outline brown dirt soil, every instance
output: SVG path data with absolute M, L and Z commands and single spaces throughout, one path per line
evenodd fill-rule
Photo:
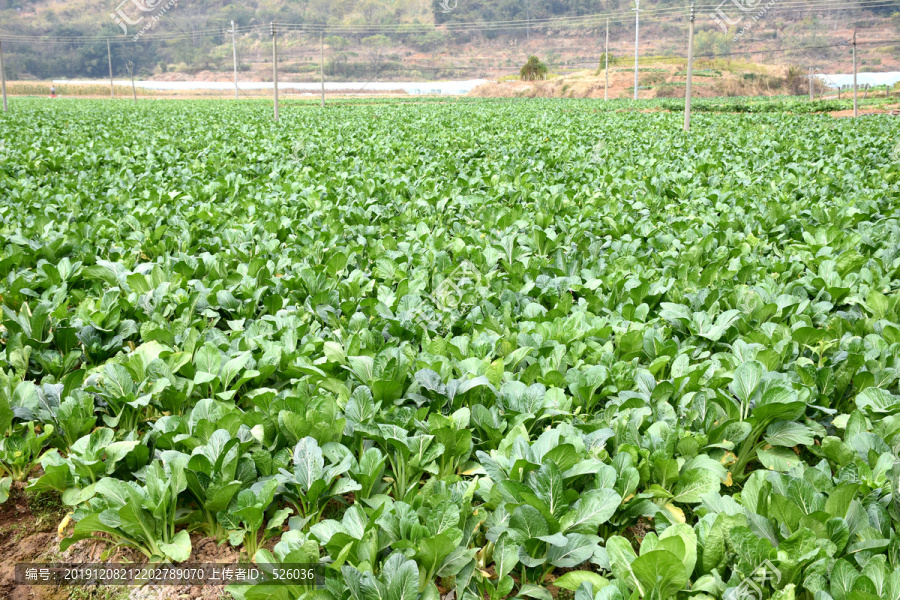
M 47 586 L 23 586 L 14 584 L 15 563 L 19 562 L 47 560 L 54 555 L 58 546 L 57 525 L 62 516 L 61 511 L 51 509 L 35 514 L 32 509 L 20 483 L 14 483 L 10 491 L 10 497 L 0 508 L 0 557 L 0 600 L 60 600 L 68 597 L 68 593 L 63 589 Z
M 198 600 L 217 600 L 226 597 L 224 585 L 206 585 L 202 586 L 148 586 L 134 589 L 129 596 L 129 600 L 168 600 L 174 598 L 178 598 Z M 233 564 L 239 561 L 239 552 L 227 543 L 217 546 L 214 539 L 192 536 L 192 551 L 189 562 L 196 563 L 226 563 Z
M 117 551 L 108 558 L 101 558 L 108 546 L 102 542 L 86 540 L 76 543 L 64 553 L 59 551 L 60 536 L 57 529 L 65 514 L 65 509 L 53 497 L 36 500 L 34 495 L 25 496 L 23 484 L 15 483 L 11 489 L 9 500 L 0 506 L 0 566 L 0 600 L 64 600 L 70 598 L 71 587 L 15 585 L 15 563 L 27 562 L 108 563 L 143 563 L 146 559 L 140 553 L 126 549 Z M 206 600 L 219 600 L 227 596 L 222 585 L 172 587 L 140 587 L 108 586 L 95 596 L 103 599 L 156 600 L 168 600 L 174 598 Z M 193 535 L 190 563 L 239 563 L 240 553 L 228 544 L 217 545 L 214 539 Z M 264 547 L 271 548 L 277 540 L 268 540 Z M 71 523 L 67 529 L 71 533 Z
M 643 517 L 634 525 L 629 527 L 627 531 L 628 531 L 639 546 L 642 543 L 643 539 L 648 533 L 653 531 L 653 526 L 651 522 Z
M 869 115 L 888 114 L 900 112 L 897 108 L 892 109 L 888 108 L 889 109 L 859 109 L 859 115 Z M 851 110 L 835 111 L 828 113 L 831 117 L 838 118 L 845 118 L 850 117 L 851 119 L 854 115 L 852 108 Z
M 699 97 L 771 96 L 792 93 L 792 86 L 796 83 L 786 67 L 757 65 L 753 67 L 735 67 L 735 71 L 720 71 L 713 77 L 702 75 L 699 65 L 693 79 L 692 96 Z M 606 81 L 603 71 L 587 70 L 543 81 L 505 81 L 484 83 L 467 94 L 473 97 L 534 98 L 562 97 L 569 98 L 603 98 Z M 683 97 L 685 92 L 684 65 L 677 64 L 648 62 L 640 65 L 639 80 L 639 99 Z M 628 66 L 610 66 L 608 99 L 633 98 L 634 73 Z M 826 91 L 824 87 L 817 91 L 822 93 Z

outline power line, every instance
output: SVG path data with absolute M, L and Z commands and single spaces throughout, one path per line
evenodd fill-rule
M 624 23 L 633 20 L 632 10 L 578 16 L 549 17 L 526 20 L 446 22 L 439 27 L 429 23 L 408 23 L 365 25 L 351 25 L 312 23 L 291 23 L 280 25 L 286 31 L 315 33 L 326 32 L 330 33 L 363 34 L 391 33 L 395 34 L 425 32 L 443 29 L 450 32 L 505 30 L 511 31 L 545 27 L 599 27 L 608 17 L 611 23 Z M 143 41 L 169 41 L 181 39 L 182 34 L 174 32 L 148 33 L 136 40 L 126 36 L 73 36 L 31 35 L 0 32 L 0 39 L 11 42 L 53 43 L 62 44 L 98 42 L 123 43 Z M 836 12 L 850 10 L 861 10 L 888 7 L 896 4 L 889 0 L 860 0 L 850 7 L 840 0 L 795 0 L 780 2 L 768 9 L 767 13 L 798 11 Z M 644 19 L 656 20 L 660 17 L 689 17 L 689 10 L 682 6 L 674 6 L 648 9 L 642 9 Z M 194 37 L 209 37 L 224 35 L 226 29 L 225 25 L 216 28 L 192 31 Z M 261 24 L 235 27 L 237 33 L 263 33 Z M 721 4 L 696 7 L 697 12 L 717 10 Z

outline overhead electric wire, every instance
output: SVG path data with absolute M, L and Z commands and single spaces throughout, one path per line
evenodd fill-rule
M 279 30 L 315 33 L 361 33 L 366 34 L 389 33 L 414 33 L 418 31 L 432 31 L 438 28 L 453 32 L 537 29 L 548 27 L 598 26 L 609 17 L 611 23 L 631 22 L 634 13 L 629 9 L 588 15 L 490 21 L 450 21 L 437 25 L 430 23 L 406 23 L 363 25 L 350 25 L 319 23 L 278 23 Z M 0 32 L 0 41 L 57 44 L 103 42 L 122 43 L 133 42 L 170 41 L 183 38 L 184 34 L 180 32 L 147 33 L 137 36 L 122 35 L 108 36 L 73 36 L 31 35 Z M 766 14 L 789 11 L 805 11 L 830 12 L 879 8 L 891 6 L 895 3 L 888 0 L 859 0 L 850 4 L 837 0 L 786 0 L 768 7 L 762 6 L 757 10 L 744 13 L 749 16 L 765 10 Z M 688 8 L 679 6 L 642 9 L 642 19 L 652 21 L 662 17 L 689 16 Z M 224 26 L 215 28 L 192 31 L 191 37 L 210 37 L 223 34 Z M 263 33 L 262 24 L 235 27 L 237 33 Z M 721 7 L 721 3 L 695 7 L 695 12 L 713 11 Z
M 303 24 L 277 23 L 281 32 L 372 35 L 377 33 L 400 34 L 446 30 L 451 32 L 506 31 L 575 27 L 597 27 L 609 17 L 611 23 L 623 22 L 630 25 L 634 13 L 630 10 L 590 15 L 504 21 L 457 21 L 440 24 L 402 24 L 354 25 Z M 225 34 L 225 26 L 185 32 L 174 18 L 172 25 L 180 31 L 132 36 L 34 36 L 0 33 L 0 40 L 10 43 L 49 45 L 110 42 L 123 46 L 138 41 L 149 43 L 182 40 L 186 37 L 217 67 L 216 61 L 194 40 Z M 787 0 L 745 12 L 745 18 L 761 14 L 769 15 L 782 12 L 834 12 L 891 6 L 896 3 L 886 0 L 860 0 L 851 4 L 833 0 Z M 496 65 L 472 64 L 466 66 L 427 64 L 424 58 L 421 62 L 410 61 L 384 64 L 375 70 L 374 77 L 383 72 L 418 72 L 434 69 L 459 71 L 474 71 L 503 67 Z M 785 55 L 832 48 L 849 47 L 849 40 L 835 44 L 786 48 L 744 50 L 700 55 L 696 58 L 714 58 L 754 54 Z M 689 16 L 683 7 L 670 7 L 642 10 L 642 19 L 646 21 L 671 21 L 675 18 Z M 250 34 L 256 33 L 268 37 L 268 25 L 254 24 L 234 27 L 237 33 Z M 900 40 L 857 41 L 857 45 L 900 43 Z M 720 8 L 721 4 L 695 7 L 696 12 Z M 594 66 L 592 62 L 575 62 L 560 67 Z M 360 61 L 345 63 L 349 66 L 366 64 Z M 507 59 L 514 59 L 507 54 Z

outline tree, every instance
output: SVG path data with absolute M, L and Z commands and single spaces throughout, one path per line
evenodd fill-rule
M 445 45 L 450 37 L 445 32 L 438 30 L 434 30 L 423 34 L 409 36 L 405 41 L 408 44 L 421 51 L 432 51 Z
M 538 57 L 531 55 L 526 63 L 520 70 L 520 78 L 525 81 L 529 81 L 542 80 L 546 79 L 548 73 L 548 69 L 546 65 L 540 61 Z
M 380 71 L 386 48 L 391 45 L 391 40 L 385 35 L 379 34 L 361 39 L 362 44 L 366 49 L 372 63 L 372 67 L 374 71 L 373 78 Z
M 382 14 L 382 5 L 372 0 L 366 0 L 359 6 L 359 11 L 363 18 L 365 23 L 369 25 L 377 23 L 381 19 L 377 18 Z
M 330 64 L 326 64 L 326 71 L 330 75 L 342 74 L 346 71 L 348 60 L 352 53 L 346 52 L 350 44 L 346 38 L 339 36 L 326 36 L 323 41 L 332 51 L 330 60 Z
M 715 56 L 727 54 L 731 51 L 732 40 L 732 36 L 728 33 L 712 31 L 701 31 L 696 34 L 694 43 L 696 56 Z

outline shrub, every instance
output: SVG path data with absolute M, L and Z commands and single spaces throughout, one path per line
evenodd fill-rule
M 531 55 L 526 63 L 520 70 L 520 79 L 524 81 L 530 81 L 543 80 L 547 78 L 548 68 L 537 56 Z

